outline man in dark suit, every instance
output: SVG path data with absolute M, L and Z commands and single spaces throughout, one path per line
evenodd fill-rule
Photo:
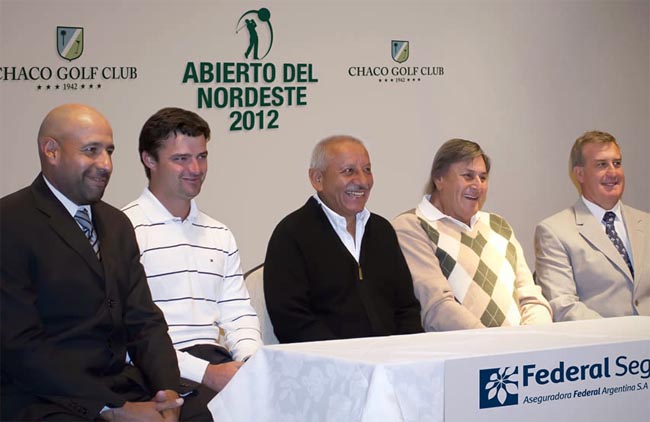
M 1 319 L 2 375 L 0 420 L 91 420 L 99 418 L 114 420 L 177 420 L 184 400 L 179 397 L 179 370 L 163 315 L 153 303 L 139 259 L 139 252 L 131 225 L 124 214 L 100 200 L 112 171 L 111 155 L 114 149 L 111 126 L 101 114 L 87 105 L 69 104 L 55 108 L 45 118 L 38 133 L 38 148 L 42 171 L 31 185 L 0 200 L 1 232 Z M 127 350 L 134 365 L 124 363 Z

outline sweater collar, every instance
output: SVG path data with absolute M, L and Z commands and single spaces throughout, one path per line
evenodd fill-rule
M 436 207 L 430 202 L 430 195 L 425 195 L 416 208 L 416 215 L 421 218 L 422 218 L 430 223 L 434 223 L 436 221 L 445 219 L 459 226 L 464 229 L 471 231 L 483 213 L 480 211 L 475 214 L 471 217 L 469 226 L 466 224 L 452 217 L 445 214 Z

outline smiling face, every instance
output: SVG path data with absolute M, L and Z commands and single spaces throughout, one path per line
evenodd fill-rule
M 588 143 L 584 145 L 582 149 L 583 165 L 578 165 L 573 168 L 574 176 L 580 185 L 582 193 L 585 198 L 606 210 L 612 209 L 621 197 L 624 190 L 625 177 L 622 164 L 622 159 L 620 150 L 614 142 L 600 144 L 596 143 Z
M 436 189 L 431 198 L 432 204 L 445 214 L 469 225 L 471 219 L 480 209 L 485 201 L 488 188 L 488 174 L 483 156 L 479 156 L 467 161 L 452 163 L 444 175 L 434 180 Z
M 312 185 L 317 192 L 321 200 L 331 209 L 338 214 L 346 218 L 348 223 L 356 221 L 356 214 L 364 209 L 373 185 L 373 177 L 368 152 L 362 144 L 344 138 L 338 141 L 330 143 L 326 148 L 326 165 L 324 169 L 310 169 L 309 174 Z
M 180 133 L 176 134 L 172 133 L 168 138 L 164 140 L 157 152 L 157 159 L 146 151 L 142 153 L 142 161 L 150 171 L 150 190 L 165 207 L 175 216 L 185 218 L 189 212 L 191 200 L 199 194 L 207 172 L 207 139 L 202 135 L 194 137 Z
M 115 148 L 113 143 L 112 130 L 105 118 L 94 109 L 81 105 L 65 105 L 55 109 L 48 114 L 41 128 L 38 141 L 43 173 L 52 184 L 71 201 L 78 205 L 86 205 L 99 201 L 102 197 L 109 181 L 112 170 L 112 155 Z

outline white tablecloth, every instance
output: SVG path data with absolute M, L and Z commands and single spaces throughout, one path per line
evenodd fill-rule
M 492 357 L 500 355 L 534 357 L 536 352 L 581 348 L 610 345 L 624 348 L 627 343 L 640 343 L 650 356 L 650 317 L 627 317 L 535 326 L 488 329 L 373 338 L 267 346 L 258 351 L 240 370 L 223 391 L 211 401 L 209 407 L 218 422 L 272 421 L 277 422 L 320 422 L 329 421 L 346 422 L 445 421 L 445 363 L 470 358 Z M 472 393 L 479 388 L 471 379 L 467 384 Z

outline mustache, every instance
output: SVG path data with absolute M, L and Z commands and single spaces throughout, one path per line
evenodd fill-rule
M 370 186 L 368 185 L 354 184 L 356 185 L 351 185 L 346 188 L 346 190 L 370 190 Z
M 104 169 L 94 169 L 86 172 L 86 176 L 89 177 L 97 179 L 104 179 L 107 181 L 109 180 L 111 175 L 111 171 Z

